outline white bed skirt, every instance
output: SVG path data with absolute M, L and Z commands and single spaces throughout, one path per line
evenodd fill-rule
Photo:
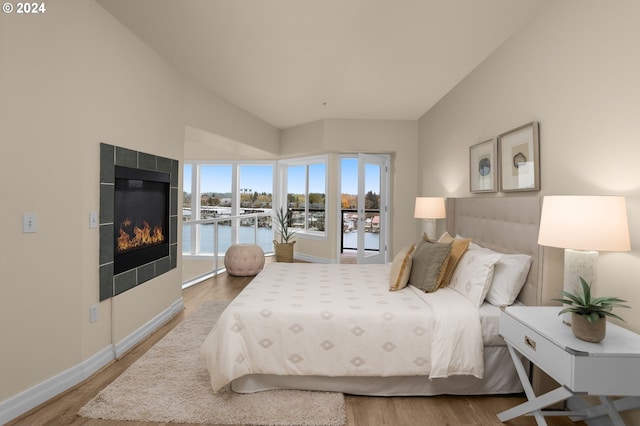
M 391 377 L 339 377 L 305 376 L 249 375 L 234 380 L 231 386 L 234 391 L 240 393 L 249 393 L 277 389 L 294 389 L 339 392 L 348 394 L 372 396 L 430 396 L 447 394 L 458 395 L 509 394 L 523 392 L 522 386 L 506 346 L 489 346 L 484 348 L 484 358 L 485 366 L 483 379 L 478 379 L 472 376 L 454 376 L 444 379 L 431 379 L 421 376 Z

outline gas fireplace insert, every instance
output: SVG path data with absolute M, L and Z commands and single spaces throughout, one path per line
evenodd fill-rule
M 170 189 L 170 173 L 115 166 L 114 217 L 114 273 L 118 274 L 164 257 L 169 256 L 169 211 Z

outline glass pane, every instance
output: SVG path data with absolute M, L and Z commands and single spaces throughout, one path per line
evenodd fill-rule
M 323 162 L 322 164 L 313 164 L 309 165 L 309 195 L 308 218 L 307 229 L 311 231 L 325 231 L 325 197 L 326 190 L 325 186 L 326 180 L 326 166 Z
M 287 186 L 288 190 L 287 197 L 287 206 L 292 212 L 292 217 L 290 227 L 305 229 L 305 215 L 306 193 L 306 166 L 302 166 L 292 166 L 288 167 L 287 175 L 288 177 Z
M 357 238 L 358 218 L 357 214 L 358 194 L 358 158 L 341 158 L 341 208 L 343 228 L 342 241 L 342 249 L 353 250 L 357 249 Z
M 343 209 L 357 209 L 358 180 L 358 159 L 354 158 L 343 158 L 341 161 L 341 203 Z
M 182 254 L 195 254 L 195 245 L 191 246 L 192 240 L 192 229 L 195 228 L 191 225 L 183 223 L 182 230 Z
M 376 164 L 366 163 L 365 168 L 365 250 L 380 250 L 379 238 L 380 226 L 380 191 L 381 167 Z
M 200 194 L 201 206 L 199 219 L 204 219 L 231 214 L 232 198 L 232 165 L 202 165 L 200 168 Z
M 273 167 L 270 165 L 247 165 L 239 167 L 240 204 L 241 212 L 248 210 L 258 211 L 262 212 L 272 208 L 273 176 Z
M 232 199 L 232 165 L 200 165 L 200 201 L 201 203 L 199 219 L 205 219 L 214 218 L 231 215 Z M 200 253 L 213 253 L 213 237 L 214 239 L 213 225 L 201 225 L 198 229 L 200 248 Z M 224 253 L 231 243 L 231 221 L 221 221 L 218 227 L 218 253 Z

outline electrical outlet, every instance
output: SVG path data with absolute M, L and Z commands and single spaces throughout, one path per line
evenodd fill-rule
M 36 213 L 23 213 L 23 233 L 35 233 L 37 229 L 37 217 Z
M 98 319 L 98 305 L 95 305 L 90 307 L 90 322 L 92 323 L 97 321 Z

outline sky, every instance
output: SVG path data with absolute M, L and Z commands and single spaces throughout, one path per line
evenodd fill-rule
M 256 192 L 260 193 L 264 192 L 268 194 L 273 192 L 273 165 L 253 165 L 251 166 L 240 166 L 239 187 L 249 189 L 251 193 Z M 209 192 L 222 193 L 232 192 L 232 165 L 201 165 L 201 192 L 205 193 Z M 358 179 L 357 158 L 343 158 L 341 164 L 341 193 L 358 194 Z M 309 192 L 325 193 L 325 165 L 310 165 L 309 172 Z M 305 171 L 305 166 L 295 166 L 289 168 L 288 184 L 290 193 L 304 193 Z M 380 188 L 378 176 L 379 167 L 368 163 L 365 167 L 365 192 L 372 191 L 380 194 Z M 187 163 L 184 167 L 184 188 L 188 192 L 191 185 L 191 179 L 192 165 Z
M 341 162 L 341 193 L 346 194 L 358 194 L 358 158 L 343 158 Z M 378 194 L 380 193 L 380 182 L 379 175 L 380 169 L 378 165 L 365 163 L 365 193 L 371 191 Z

